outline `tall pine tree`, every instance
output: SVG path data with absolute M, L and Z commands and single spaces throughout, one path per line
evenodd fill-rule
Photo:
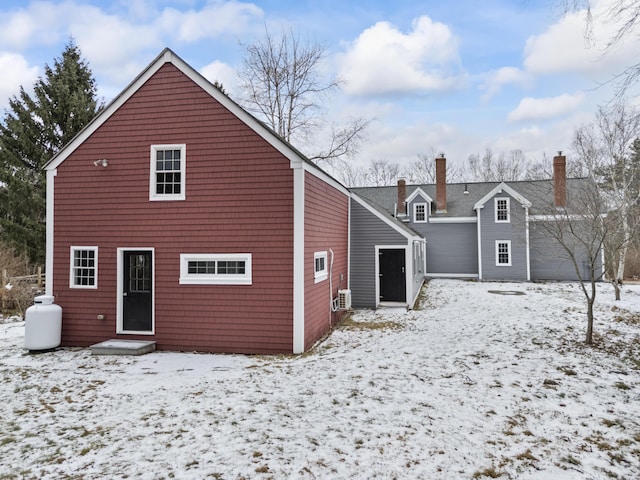
M 45 64 L 44 75 L 37 80 L 31 96 L 21 87 L 18 95 L 11 98 L 4 120 L 0 125 L 0 239 L 18 250 L 27 254 L 33 263 L 43 264 L 45 252 L 45 204 L 46 182 L 43 166 L 87 124 L 103 106 L 96 101 L 96 83 L 91 71 L 72 39 L 64 49 L 61 57 L 54 60 L 53 69 Z

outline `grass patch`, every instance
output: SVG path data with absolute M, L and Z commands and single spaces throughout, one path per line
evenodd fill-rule
M 581 465 L 581 461 L 570 455 L 564 457 L 562 457 L 561 460 L 562 461 L 571 465 L 572 465 L 576 466 Z
M 500 478 L 504 473 L 497 469 L 493 466 L 480 470 L 473 473 L 472 478 L 477 479 L 484 477 L 493 478 Z
M 568 376 L 576 376 L 577 374 L 577 372 L 570 367 L 566 366 L 560 366 L 562 367 L 557 367 L 557 371 L 558 370 Z
M 399 322 L 393 321 L 357 321 L 353 319 L 351 315 L 348 315 L 340 322 L 339 327 L 348 330 L 383 330 L 387 329 L 398 330 L 402 329 L 403 325 Z

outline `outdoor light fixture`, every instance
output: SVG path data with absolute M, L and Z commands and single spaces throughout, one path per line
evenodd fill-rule
M 108 160 L 105 158 L 101 159 L 97 159 L 99 160 L 94 161 L 94 165 L 97 166 L 107 167 L 108 165 Z

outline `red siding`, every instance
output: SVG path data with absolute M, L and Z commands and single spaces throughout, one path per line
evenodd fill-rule
M 347 288 L 348 270 L 348 196 L 307 172 L 305 178 L 305 350 L 323 336 L 343 312 L 331 313 L 330 300 L 336 297 L 338 289 Z M 330 295 L 330 279 L 314 283 L 314 253 L 320 251 L 328 251 L 327 268 L 331 268 L 331 249 L 335 255 L 332 271 L 332 284 L 333 290 Z
M 155 336 L 142 338 L 156 340 L 161 349 L 254 353 L 290 352 L 292 348 L 293 175 L 288 160 L 171 64 L 166 64 L 69 157 L 59 166 L 55 181 L 54 290 L 56 301 L 63 309 L 63 344 L 84 345 L 116 337 L 116 264 L 118 247 L 155 247 Z M 252 253 L 254 283 L 249 286 L 179 285 L 179 257 L 180 253 Z M 186 148 L 186 201 L 149 201 L 150 149 L 151 144 L 184 144 Z M 69 289 L 69 249 L 71 245 L 99 247 L 98 290 Z M 93 161 L 108 158 L 109 167 L 95 167 Z M 105 321 L 96 320 L 99 314 L 107 315 Z

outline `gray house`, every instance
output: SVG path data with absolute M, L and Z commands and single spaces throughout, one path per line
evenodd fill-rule
M 389 303 L 413 304 L 426 277 L 469 278 L 490 281 L 577 280 L 575 265 L 545 228 L 552 219 L 547 213 L 559 208 L 571 212 L 571 199 L 578 199 L 588 182 L 584 179 L 566 179 L 566 157 L 559 155 L 554 158 L 554 178 L 550 180 L 446 184 L 446 158 L 436 158 L 436 185 L 407 185 L 401 178 L 396 186 L 351 188 L 350 249 L 351 292 L 353 305 L 357 307 L 375 307 Z M 580 268 L 589 268 L 585 261 L 579 260 Z M 602 275 L 603 262 L 601 258 L 597 267 Z

